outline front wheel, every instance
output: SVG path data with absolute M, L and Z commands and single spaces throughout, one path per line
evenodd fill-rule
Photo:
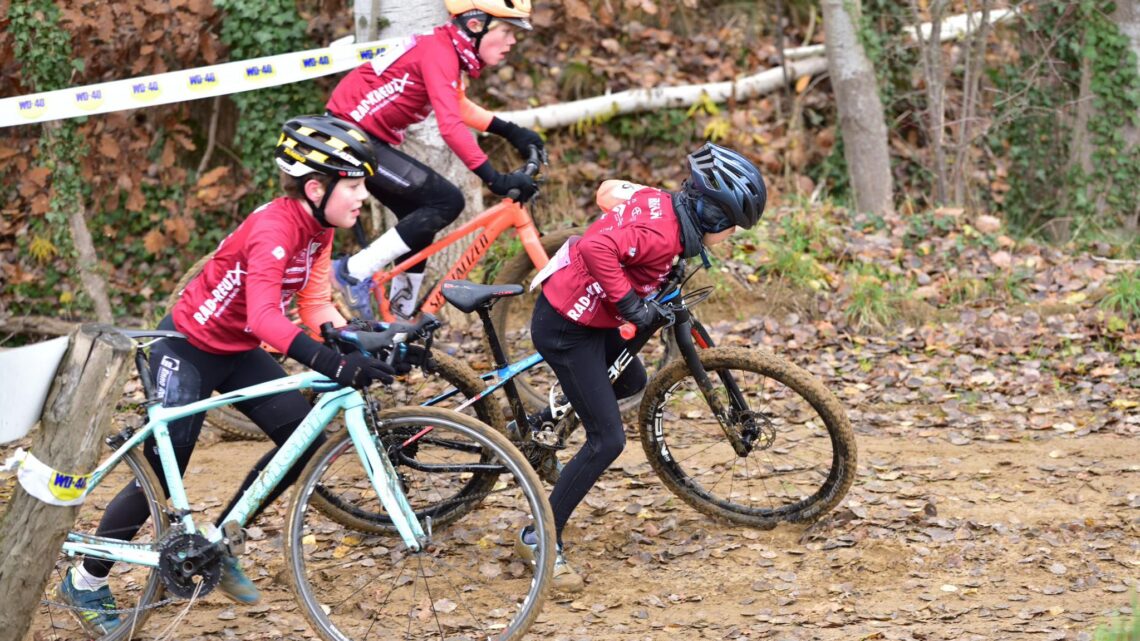
M 411 551 L 397 534 L 388 531 L 362 532 L 345 529 L 310 504 L 319 485 L 357 494 L 359 501 L 370 501 L 373 512 L 383 510 L 346 430 L 336 434 L 316 453 L 298 481 L 289 511 L 286 554 L 299 605 L 322 639 L 339 641 L 370 639 L 519 639 L 540 612 L 553 571 L 555 538 L 552 513 L 540 482 L 521 454 L 502 435 L 470 417 L 444 409 L 409 406 L 380 411 L 375 429 L 381 443 L 394 444 L 421 467 L 421 482 L 414 488 L 399 484 L 414 508 L 420 491 L 437 497 L 454 495 L 451 485 L 466 466 L 473 470 L 493 469 L 497 480 L 482 497 L 473 497 L 466 517 L 448 526 L 439 526 L 424 515 L 418 518 L 428 538 L 420 551 Z M 534 568 L 514 554 L 515 539 L 525 525 L 533 525 L 539 540 Z M 432 470 L 439 470 L 438 487 L 433 487 Z M 453 459 L 443 453 L 448 449 L 460 454 Z M 401 456 L 390 448 L 380 454 Z M 466 455 L 477 451 L 474 461 Z
M 750 526 L 771 527 L 780 522 L 812 521 L 840 503 L 853 482 L 856 469 L 856 447 L 853 432 L 843 407 L 820 381 L 804 370 L 769 353 L 733 347 L 717 347 L 699 351 L 699 358 L 713 385 L 713 392 L 731 415 L 727 424 L 749 444 L 746 456 L 736 453 L 683 359 L 673 361 L 649 381 L 640 410 L 640 434 L 642 446 L 653 468 L 670 491 L 702 513 Z

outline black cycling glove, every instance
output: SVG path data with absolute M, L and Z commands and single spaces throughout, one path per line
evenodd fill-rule
M 525 202 L 534 196 L 537 191 L 537 185 L 534 178 L 522 172 L 514 172 L 506 174 L 500 173 L 493 169 L 489 160 L 473 170 L 488 186 L 491 191 L 497 195 L 511 197 L 518 202 Z M 510 193 L 512 189 L 518 190 L 517 198 Z
M 502 137 L 508 141 L 524 158 L 528 156 L 530 146 L 538 147 L 539 151 L 544 151 L 544 141 L 538 133 L 532 130 L 501 119 L 496 116 L 492 118 L 491 122 L 487 129 L 488 132 Z
M 342 386 L 364 387 L 378 380 L 386 384 L 392 384 L 395 370 L 385 362 L 358 352 L 343 354 L 321 344 L 302 332 L 290 344 L 287 355 L 314 370 L 334 380 Z
M 628 293 L 615 303 L 618 312 L 628 321 L 632 323 L 641 331 L 650 327 L 663 318 L 657 306 L 646 301 L 637 295 L 632 288 Z

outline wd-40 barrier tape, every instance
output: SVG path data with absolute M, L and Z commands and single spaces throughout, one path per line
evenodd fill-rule
M 67 474 L 54 470 L 20 447 L 0 467 L 0 471 L 16 470 L 18 481 L 25 491 L 39 500 L 52 505 L 63 506 L 71 506 L 81 504 L 84 500 L 84 494 L 90 478 L 90 474 L 84 475 Z
M 0 128 L 173 103 L 236 93 L 292 83 L 350 70 L 365 61 L 389 56 L 404 44 L 403 38 L 358 44 L 338 43 L 323 48 L 251 59 L 84 86 L 0 99 Z

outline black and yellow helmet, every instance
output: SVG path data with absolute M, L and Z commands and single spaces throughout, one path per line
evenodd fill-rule
M 281 170 L 290 176 L 301 177 L 314 172 L 338 178 L 353 178 L 368 177 L 375 174 L 376 162 L 369 137 L 356 125 L 332 116 L 321 115 L 295 117 L 285 123 L 275 151 L 275 160 Z

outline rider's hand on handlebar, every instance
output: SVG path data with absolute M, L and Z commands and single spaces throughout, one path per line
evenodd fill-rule
M 496 173 L 488 183 L 489 190 L 498 195 L 509 197 L 518 202 L 525 202 L 530 200 L 538 190 L 537 184 L 533 177 L 519 171 L 506 174 Z
M 359 352 L 355 352 L 340 356 L 335 370 L 332 375 L 315 367 L 314 369 L 332 378 L 342 385 L 356 387 L 365 387 L 378 380 L 385 384 L 391 384 L 394 380 L 393 376 L 396 372 L 395 368 L 381 360 L 371 357 Z
M 632 288 L 627 294 L 617 301 L 615 306 L 620 314 L 628 321 L 632 323 L 641 331 L 645 330 L 666 317 L 659 305 L 654 301 L 641 299 Z

